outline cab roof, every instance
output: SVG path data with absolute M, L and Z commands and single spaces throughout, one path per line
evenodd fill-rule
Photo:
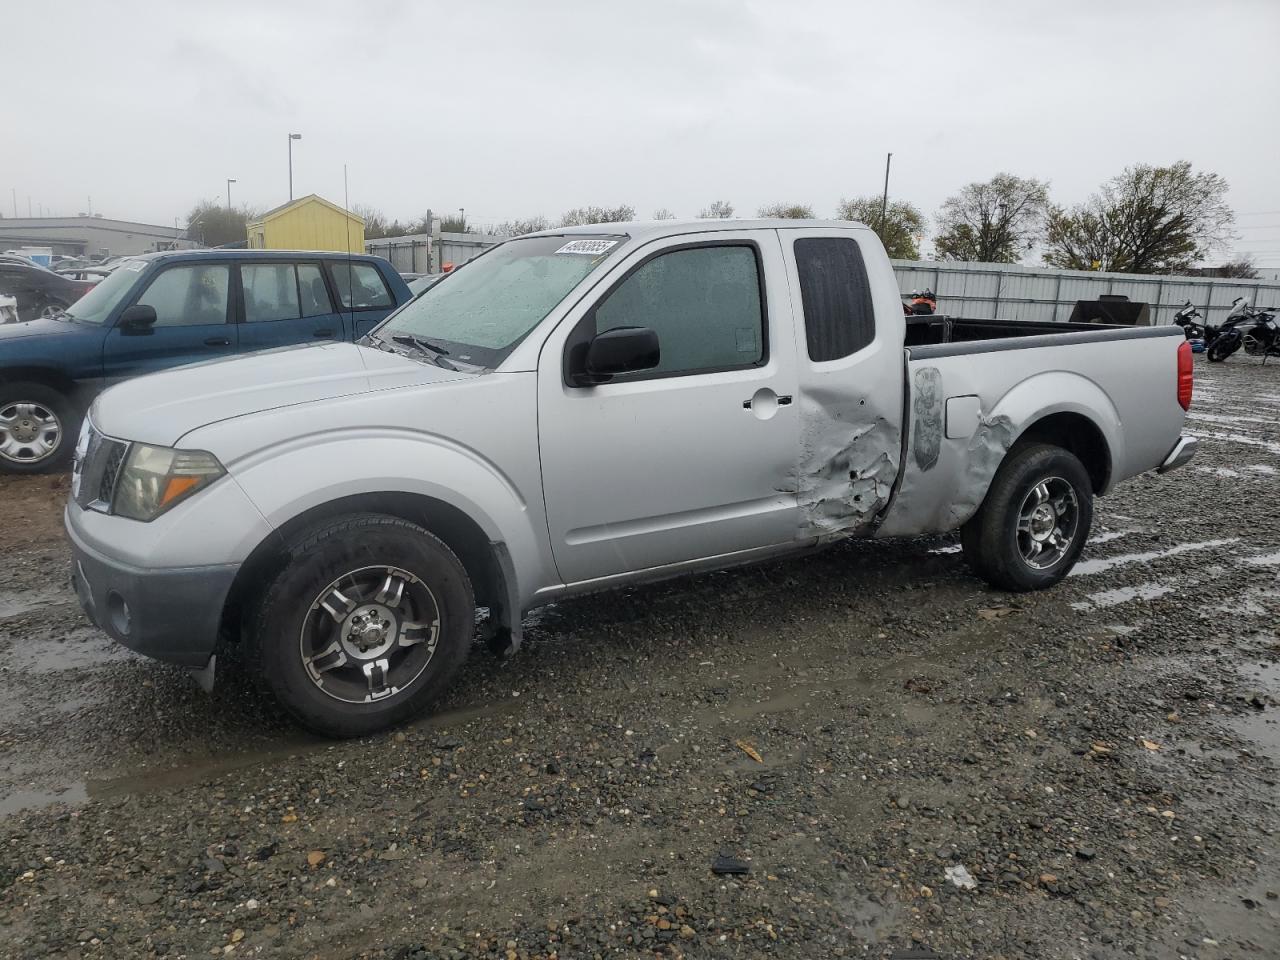
M 580 236 L 625 235 L 634 239 L 651 239 L 697 232 L 732 231 L 760 229 L 868 229 L 865 224 L 853 221 L 809 219 L 765 218 L 761 219 L 690 219 L 617 222 L 550 228 L 528 236 L 556 236 L 567 235 Z

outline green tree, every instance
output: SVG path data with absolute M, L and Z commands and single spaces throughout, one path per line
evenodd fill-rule
M 196 204 L 188 215 L 187 224 L 187 237 L 211 247 L 221 246 L 232 243 L 245 243 L 247 238 L 246 224 L 258 215 L 256 211 L 248 207 L 230 209 L 211 200 L 204 200 Z
M 868 196 L 841 201 L 835 215 L 836 219 L 862 222 L 873 229 L 884 245 L 889 256 L 896 259 L 919 260 L 917 237 L 925 232 L 925 220 L 919 209 L 907 201 L 896 200 L 889 202 L 882 219 L 880 197 Z
M 757 215 L 762 218 L 807 219 L 814 218 L 813 208 L 807 205 L 783 203 L 775 203 L 760 207 Z
M 1052 208 L 1048 218 L 1045 263 L 1062 268 L 1137 273 L 1157 273 L 1187 270 L 1230 241 L 1234 215 L 1225 198 L 1229 184 L 1218 174 L 1194 172 L 1189 162 L 1182 161 L 1163 168 L 1139 163 L 1113 178 L 1086 201 L 1071 208 Z
M 454 233 L 465 233 L 469 232 L 468 225 L 464 215 L 450 216 L 439 218 L 440 228 L 441 232 Z
M 1045 182 L 1000 172 L 989 181 L 970 183 L 945 201 L 937 217 L 938 234 L 934 242 L 938 258 L 945 260 L 1015 263 L 1042 238 L 1048 203 L 1048 186 Z
M 630 205 L 624 204 L 613 208 L 598 206 L 590 206 L 575 208 L 565 212 L 561 218 L 560 225 L 565 226 L 587 225 L 601 223 L 627 222 L 635 219 L 635 208 Z

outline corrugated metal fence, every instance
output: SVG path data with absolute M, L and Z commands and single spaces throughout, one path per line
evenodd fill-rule
M 439 273 L 444 263 L 463 264 L 488 248 L 506 238 L 480 234 L 460 233 L 440 233 L 434 240 L 430 234 L 422 234 L 366 240 L 365 252 L 388 260 L 399 273 Z
M 1167 324 L 1188 299 L 1208 318 L 1221 322 L 1236 297 L 1246 297 L 1256 308 L 1280 305 L 1280 281 L 1196 278 L 1057 270 L 1002 264 L 894 260 L 893 264 L 902 293 L 929 288 L 937 294 L 939 313 L 978 318 L 1068 321 L 1077 300 L 1096 300 L 1102 294 L 1126 295 L 1130 300 L 1151 304 L 1152 324 Z

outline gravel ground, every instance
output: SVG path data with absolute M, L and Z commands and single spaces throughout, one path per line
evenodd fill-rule
M 1280 724 L 1280 508 L 1280 368 L 1238 359 L 1200 368 L 1190 429 L 1204 437 L 1199 458 L 1174 475 L 1133 479 L 1099 504 L 1093 539 L 1073 577 L 1049 592 L 1016 596 L 990 590 L 967 573 L 954 540 L 848 544 L 812 557 L 562 603 L 537 615 L 521 655 L 500 663 L 478 647 L 439 712 L 399 731 L 344 744 L 303 735 L 234 674 L 206 697 L 180 672 L 121 651 L 85 623 L 65 586 L 67 551 L 59 528 L 65 478 L 0 479 L 8 571 L 0 582 L 0 954 L 17 957 L 603 958 L 608 957 L 1274 958 L 1280 955 Z

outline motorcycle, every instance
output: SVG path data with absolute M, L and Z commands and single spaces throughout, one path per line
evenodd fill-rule
M 1188 299 L 1183 306 L 1173 317 L 1173 323 L 1181 327 L 1186 340 L 1192 343 L 1193 351 L 1202 353 L 1209 338 L 1217 333 L 1217 328 L 1210 326 L 1200 313 Z
M 1280 332 L 1277 328 L 1275 307 L 1259 310 L 1252 309 L 1246 299 L 1242 297 L 1236 299 L 1228 316 L 1212 335 L 1206 336 L 1206 351 L 1209 362 L 1222 362 L 1247 343 L 1246 353 L 1255 356 L 1263 356 L 1264 364 L 1268 356 L 1280 356 Z

